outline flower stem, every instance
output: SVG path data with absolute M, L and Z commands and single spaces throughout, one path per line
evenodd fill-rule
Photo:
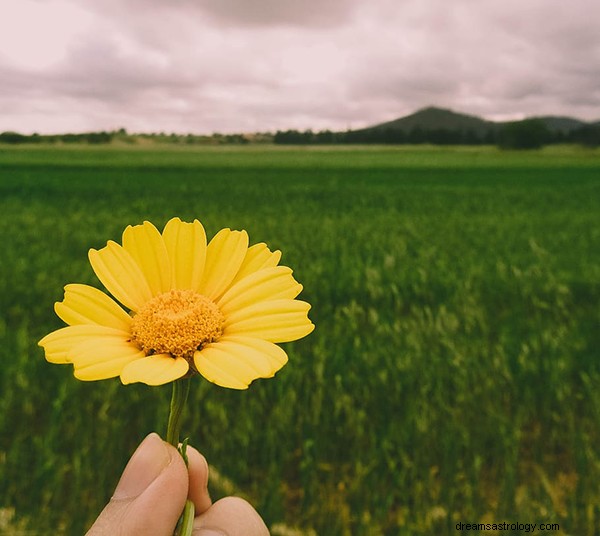
M 179 438 L 180 422 L 184 407 L 188 396 L 190 384 L 188 378 L 172 382 L 173 388 L 167 430 L 167 442 L 169 443 L 178 449 L 179 445 Z
M 180 422 L 189 391 L 189 378 L 186 378 L 172 382 L 173 387 L 167 429 L 167 442 L 174 446 L 182 456 L 187 467 L 188 461 L 186 453 L 187 439 L 184 440 L 180 447 L 179 442 Z M 195 511 L 193 502 L 187 500 L 183 511 L 176 528 L 174 536 L 189 536 L 192 532 Z

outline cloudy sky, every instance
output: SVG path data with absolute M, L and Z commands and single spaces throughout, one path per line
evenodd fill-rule
M 356 128 L 400 117 L 430 104 L 495 119 L 519 118 L 525 115 L 570 115 L 588 120 L 600 120 L 600 2 L 596 0 L 104 0 L 0 0 L 0 130 L 45 133 L 125 128 L 131 131 L 159 131 L 188 133 L 271 131 L 279 129 L 337 129 Z

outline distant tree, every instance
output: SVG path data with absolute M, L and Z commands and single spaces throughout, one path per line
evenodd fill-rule
M 81 136 L 76 134 L 67 133 L 59 136 L 60 141 L 64 143 L 76 143 L 80 141 L 81 141 Z
M 19 144 L 28 142 L 28 136 L 16 132 L 9 131 L 0 133 L 0 143 L 15 144 Z
M 289 131 L 277 131 L 274 136 L 274 143 L 277 144 L 288 144 L 292 142 L 290 140 L 292 131 L 288 130 Z
M 486 145 L 494 145 L 498 143 L 498 134 L 497 130 L 490 128 L 485 134 L 482 139 L 482 143 Z
M 574 131 L 571 136 L 573 141 L 587 147 L 600 147 L 600 125 L 595 124 L 593 125 L 586 125 Z
M 461 133 L 461 143 L 468 145 L 480 145 L 483 141 L 481 137 L 480 137 L 474 129 L 470 128 Z
M 413 144 L 422 144 L 427 142 L 427 135 L 425 130 L 421 126 L 417 126 L 412 128 L 407 137 L 408 143 Z
M 439 128 L 437 129 L 425 131 L 425 137 L 426 141 L 433 144 L 442 145 L 449 145 L 453 144 L 456 145 L 462 143 L 462 132 L 457 130 L 453 130 L 445 128 Z
M 395 128 L 387 128 L 383 129 L 375 130 L 370 131 L 374 134 L 374 143 L 397 144 L 402 144 L 406 142 L 406 137 L 405 133 L 401 129 Z
M 334 134 L 332 131 L 328 130 L 324 130 L 319 132 L 315 134 L 315 143 L 322 144 L 330 144 L 335 143 L 335 139 Z
M 275 144 L 291 144 L 304 145 L 313 143 L 314 139 L 314 133 L 310 130 L 302 132 L 295 130 L 288 130 L 286 131 L 277 131 L 275 135 L 273 140 Z
M 249 143 L 249 140 L 242 134 L 229 134 L 224 136 L 224 142 L 228 144 L 245 144 Z
M 522 121 L 507 123 L 501 130 L 498 135 L 498 143 L 500 147 L 508 149 L 535 149 L 540 148 L 551 141 L 551 134 L 548 128 L 542 121 L 535 119 L 527 119 Z
M 88 143 L 93 144 L 103 144 L 108 143 L 113 139 L 113 134 L 108 132 L 103 131 L 101 132 L 93 132 L 85 134 L 82 136 Z

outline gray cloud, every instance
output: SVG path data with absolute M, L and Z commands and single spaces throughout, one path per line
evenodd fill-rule
M 587 118 L 600 116 L 600 101 L 595 88 L 600 87 L 600 72 L 591 66 L 599 64 L 600 40 L 589 11 L 578 12 L 575 4 L 580 3 L 600 16 L 599 5 L 587 0 L 567 4 L 536 1 L 528 2 L 476 3 L 463 0 L 454 3 L 444 11 L 429 14 L 427 7 L 435 3 L 404 4 L 403 18 L 412 22 L 400 32 L 379 33 L 379 45 L 360 52 L 361 69 L 352 69 L 348 74 L 353 97 L 364 101 L 381 99 L 407 112 L 425 104 L 439 104 L 489 116 L 534 113 L 569 113 Z M 401 28 L 401 18 L 393 20 Z
M 91 25 L 72 39 L 61 58 L 37 70 L 20 64 L 7 50 L 0 58 L 0 129 L 35 130 L 54 124 L 61 128 L 116 128 L 194 132 L 357 127 L 394 118 L 431 104 L 491 117 L 531 114 L 567 114 L 590 119 L 600 118 L 600 38 L 595 25 L 600 8 L 595 0 L 573 0 L 567 4 L 558 0 L 507 0 L 503 2 L 458 0 L 450 4 L 439 0 L 374 0 L 368 3 L 340 0 L 302 2 L 222 0 L 195 1 L 137 0 L 130 2 L 84 0 L 76 3 L 93 13 Z
M 257 0 L 250 2 L 246 0 L 201 0 L 196 4 L 207 13 L 222 21 L 235 24 L 264 26 L 275 25 L 306 26 L 328 27 L 340 25 L 350 19 L 356 6 L 356 2 L 348 0 Z
M 328 28 L 337 27 L 352 21 L 360 4 L 359 0 L 239 0 L 132 0 L 126 3 L 115 0 L 106 0 L 100 3 L 93 0 L 83 0 L 91 10 L 110 16 L 119 13 L 131 14 L 134 10 L 136 16 L 175 17 L 182 15 L 198 24 L 205 22 L 218 26 L 259 28 L 272 27 Z

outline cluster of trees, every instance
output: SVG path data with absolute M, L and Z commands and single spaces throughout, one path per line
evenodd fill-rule
M 416 127 L 407 132 L 399 129 L 387 128 L 378 128 L 359 130 L 350 130 L 342 132 L 334 132 L 327 130 L 318 132 L 289 130 L 276 132 L 273 141 L 279 144 L 419 144 L 428 143 L 440 145 L 483 144 L 494 143 L 493 135 L 491 131 L 485 135 L 481 135 L 472 130 L 466 131 L 453 130 L 444 128 L 434 129 L 424 129 L 420 127 Z
M 445 128 L 429 129 L 415 127 L 408 131 L 389 128 L 375 128 L 342 132 L 322 131 L 318 132 L 289 130 L 276 132 L 272 141 L 277 144 L 422 144 L 447 145 L 497 145 L 504 148 L 517 148 L 526 149 L 539 148 L 545 145 L 561 143 L 576 143 L 592 147 L 600 147 L 600 125 L 586 125 L 568 132 L 550 130 L 543 121 L 535 119 L 526 120 L 498 125 L 485 131 L 465 130 Z
M 10 131 L 0 133 L 0 143 L 14 144 L 33 143 L 62 143 L 66 144 L 75 143 L 102 144 L 110 143 L 114 138 L 115 132 L 94 132 L 75 134 L 42 135 L 35 133 L 31 135 L 26 135 Z
M 131 143 L 135 143 L 140 140 L 144 140 L 156 143 L 163 143 L 179 145 L 221 145 L 258 143 L 262 141 L 259 134 L 224 134 L 216 133 L 209 135 L 182 134 L 174 133 L 167 134 L 163 132 L 158 133 L 149 133 L 130 135 L 127 141 Z
M 120 130 L 70 134 L 42 135 L 35 133 L 31 135 L 26 135 L 15 132 L 0 132 L 0 144 L 72 144 L 76 143 L 95 144 L 106 144 L 114 142 L 133 144 L 142 142 L 174 144 L 179 145 L 212 145 L 229 144 L 270 143 L 273 139 L 272 134 L 257 133 L 253 134 L 221 134 L 203 135 L 167 133 L 130 134 L 122 127 Z
M 501 147 L 505 148 L 528 149 L 534 149 L 539 148 L 545 145 L 561 143 L 575 143 L 590 147 L 596 147 L 600 146 L 600 124 L 594 124 L 584 125 L 569 131 L 553 131 L 548 128 L 544 122 L 534 119 L 528 119 L 522 121 L 507 123 L 498 131 L 497 138 L 497 144 Z

